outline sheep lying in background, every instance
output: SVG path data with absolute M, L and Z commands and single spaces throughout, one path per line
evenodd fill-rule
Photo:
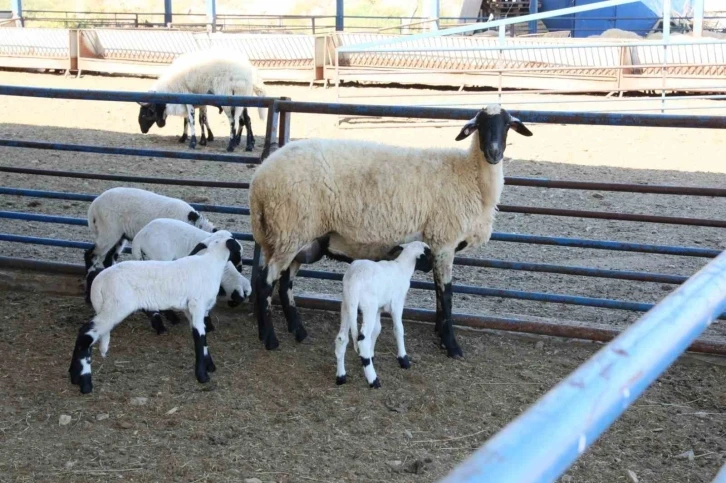
M 133 239 L 132 254 L 136 260 L 172 261 L 189 255 L 198 253 L 204 249 L 203 241 L 209 237 L 209 233 L 177 219 L 158 218 L 144 226 Z M 225 266 L 218 296 L 224 296 L 230 307 L 235 307 L 245 300 L 251 293 L 251 284 L 241 273 L 242 266 L 240 259 L 240 264 L 235 266 L 230 262 Z M 160 334 L 166 331 L 159 312 L 149 314 L 152 327 Z M 173 311 L 167 311 L 163 314 L 173 324 L 178 323 L 179 319 Z M 214 326 L 208 322 L 207 332 L 214 331 Z M 240 244 L 240 255 L 244 252 Z M 222 230 L 215 233 L 223 233 Z
M 125 241 L 131 241 L 144 226 L 156 218 L 171 218 L 187 222 L 207 232 L 212 232 L 216 229 L 209 221 L 184 201 L 135 188 L 117 187 L 105 191 L 92 202 L 88 211 L 88 224 L 94 239 L 94 245 L 84 253 L 85 268 L 87 273 L 86 288 L 86 298 L 88 302 L 92 280 L 104 268 L 108 268 L 117 260 Z
M 410 368 L 410 362 L 405 349 L 402 316 L 406 296 L 410 287 L 410 280 L 415 269 L 427 272 L 432 269 L 433 261 L 431 249 L 423 242 L 416 241 L 395 247 L 393 251 L 400 253 L 395 260 L 374 262 L 369 260 L 357 260 L 352 263 L 343 278 L 343 295 L 341 309 L 341 327 L 336 339 L 336 353 L 337 363 L 336 384 L 340 385 L 346 383 L 346 374 L 344 362 L 349 332 L 353 340 L 354 347 L 360 357 L 368 384 L 372 388 L 382 387 L 373 366 L 373 361 L 376 342 L 381 330 L 381 311 L 384 310 L 391 314 L 398 352 L 397 356 L 400 367 L 406 369 Z M 362 315 L 362 324 L 359 336 L 357 325 L 357 316 L 359 309 Z
M 90 393 L 92 389 L 91 368 L 91 346 L 100 340 L 100 354 L 105 357 L 109 348 L 111 330 L 128 316 L 137 311 L 183 310 L 192 328 L 195 351 L 195 374 L 199 383 L 206 383 L 209 379 L 208 373 L 216 370 L 206 343 L 205 320 L 215 303 L 225 267 L 229 261 L 235 265 L 240 263 L 240 244 L 227 232 L 217 232 L 205 240 L 206 253 L 182 258 L 174 261 L 126 261 L 115 265 L 100 273 L 93 283 L 91 290 L 91 301 L 96 314 L 92 321 L 83 325 L 79 330 L 69 370 L 72 384 L 79 385 L 81 393 Z
M 271 321 L 270 302 L 275 283 L 280 279 L 279 294 L 290 332 L 301 342 L 307 334 L 292 300 L 292 280 L 302 263 L 314 263 L 325 255 L 338 260 L 370 259 L 375 260 L 387 259 L 389 251 L 398 244 L 418 240 L 427 242 L 435 257 L 434 276 L 437 298 L 437 313 L 435 329 L 450 357 L 461 357 L 462 353 L 454 337 L 451 316 L 453 254 L 464 249 L 474 249 L 490 239 L 496 209 L 504 184 L 502 162 L 509 128 L 524 136 L 533 135 L 522 122 L 496 104 L 479 111 L 476 116 L 464 125 L 456 139 L 461 140 L 476 132 L 468 149 L 408 148 L 361 141 L 309 139 L 291 142 L 276 151 L 259 166 L 253 177 L 249 193 L 253 236 L 261 248 L 264 259 L 255 288 L 259 335 L 268 350 L 279 346 Z
M 225 49 L 215 48 L 187 53 L 177 58 L 154 84 L 150 91 L 185 94 L 206 94 L 232 96 L 265 96 L 264 84 L 255 69 L 244 55 L 239 52 Z M 185 113 L 191 130 L 190 148 L 194 148 L 197 142 L 194 121 L 194 106 L 159 103 L 140 103 L 139 122 L 142 132 L 146 133 L 155 122 L 160 127 L 164 126 L 167 115 L 181 115 Z M 246 150 L 251 151 L 254 147 L 254 136 L 251 129 L 251 122 L 244 107 L 222 107 L 230 122 L 230 138 L 227 151 L 233 151 L 235 146 L 240 143 L 243 122 L 248 129 Z M 261 119 L 264 119 L 264 110 L 260 107 L 258 111 Z M 235 123 L 239 117 L 240 124 L 238 133 L 235 128 Z

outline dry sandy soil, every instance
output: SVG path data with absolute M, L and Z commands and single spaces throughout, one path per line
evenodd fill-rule
M 282 350 L 266 353 L 257 341 L 249 307 L 218 310 L 218 330 L 209 337 L 218 368 L 210 386 L 198 386 L 192 375 L 192 345 L 188 332 L 179 326 L 158 338 L 141 317 L 134 317 L 117 329 L 108 360 L 95 360 L 95 393 L 84 398 L 67 382 L 66 369 L 77 327 L 93 314 L 80 298 L 9 292 L 1 295 L 0 352 L 9 370 L 0 379 L 0 481 L 107 481 L 114 478 L 141 481 L 237 481 L 246 478 L 274 481 L 434 481 L 595 352 L 597 345 L 457 330 L 466 359 L 453 363 L 436 348 L 430 326 L 408 323 L 407 342 L 416 365 L 407 373 L 396 368 L 389 324 L 382 337 L 378 367 L 384 386 L 381 391 L 368 391 L 349 350 L 350 385 L 335 388 L 333 345 L 337 315 L 307 311 L 302 314 L 311 334 L 309 343 L 297 345 L 285 333 L 281 314 L 274 315 Z M 645 482 L 710 482 L 726 456 L 724 428 L 726 372 L 721 359 L 686 356 L 655 384 L 562 479 L 571 482 L 629 481 L 628 469 Z M 722 133 L 708 130 L 532 125 L 533 138 L 510 135 L 505 174 L 558 179 L 723 187 L 726 181 Z M 187 149 L 176 142 L 182 123 L 180 118 L 144 137 L 138 131 L 136 104 L 4 97 L 0 137 L 112 146 Z M 495 231 L 725 249 L 724 229 L 500 213 Z M 203 179 L 248 180 L 255 168 L 243 165 L 0 148 L 3 165 L 93 172 Z M 501 203 L 720 219 L 726 214 L 725 199 L 507 187 Z M 456 267 L 455 283 L 647 302 L 663 299 L 675 286 L 548 274 Z M 469 256 L 691 275 L 708 260 L 704 259 L 493 242 Z M 341 130 L 332 116 L 292 115 L 292 137 L 347 137 L 423 146 L 455 146 L 456 124 L 434 127 L 425 122 L 346 122 Z M 622 329 L 637 318 L 638 313 L 455 294 L 455 311 L 502 316 L 530 317 Z M 146 91 L 151 80 L 114 77 L 65 78 L 61 76 L 0 72 L 0 84 Z M 96 194 L 118 183 L 2 174 L 0 186 Z M 191 201 L 246 207 L 248 192 L 239 190 L 136 185 Z M 3 210 L 84 217 L 88 203 L 0 196 Z M 87 228 L 2 220 L 2 232 L 88 241 Z M 1 242 L 0 254 L 81 263 L 80 251 Z M 335 101 L 334 90 L 273 84 L 269 94 L 290 96 L 293 100 Z M 438 91 L 364 88 L 362 94 L 389 94 L 383 102 L 396 103 L 399 95 L 418 93 L 406 103 L 426 103 Z M 297 293 L 339 294 L 339 284 L 300 279 Z M 213 214 L 209 218 L 225 228 L 248 233 L 247 217 Z M 225 117 L 212 113 L 212 128 L 220 139 L 202 150 L 224 153 Z M 433 294 L 411 290 L 409 305 L 432 309 Z M 563 102 L 556 109 L 582 109 L 575 101 L 593 98 L 545 97 Z M 252 113 L 259 153 L 265 125 Z M 724 329 L 715 323 L 706 337 L 723 342 Z M 340 271 L 346 267 L 328 261 L 313 268 Z M 493 99 L 483 94 L 466 99 L 483 104 Z M 61 413 L 73 417 L 69 426 L 58 425 Z M 145 405 L 132 405 L 132 397 L 148 397 Z M 677 456 L 693 449 L 694 460 Z

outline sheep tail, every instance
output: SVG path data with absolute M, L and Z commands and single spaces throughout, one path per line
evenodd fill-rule
M 255 96 L 262 97 L 266 97 L 267 95 L 264 83 L 263 82 L 259 75 L 256 75 L 253 85 L 253 92 Z M 258 114 L 261 120 L 264 120 L 266 117 L 266 108 L 262 107 L 258 107 Z
M 348 325 L 354 349 L 359 354 L 358 341 L 358 325 L 357 320 L 358 298 L 356 297 L 350 298 L 350 295 L 346 296 L 344 291 L 341 308 L 341 316 L 344 320 L 344 323 Z

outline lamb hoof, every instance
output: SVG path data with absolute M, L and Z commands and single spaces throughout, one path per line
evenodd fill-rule
M 190 141 L 189 146 L 190 149 L 194 149 L 196 147 L 197 143 L 196 136 L 192 136 Z
M 347 381 L 347 375 L 343 375 L 341 376 L 336 376 L 336 385 L 342 385 L 346 383 Z
M 297 342 L 301 342 L 305 340 L 308 334 L 307 333 L 306 329 L 301 325 L 295 330 L 295 339 Z
M 279 346 L 279 342 L 276 336 L 272 335 L 271 337 L 267 337 L 265 341 L 265 346 L 266 350 L 274 350 L 278 348 Z
M 227 152 L 233 152 L 234 150 L 234 146 L 232 145 L 228 145 L 228 147 L 226 149 Z
M 463 353 L 461 349 L 458 345 L 455 344 L 451 347 L 447 348 L 447 356 L 453 359 L 459 359 L 463 358 Z
M 196 374 L 196 378 L 199 383 L 204 384 L 208 382 L 209 382 L 210 378 L 206 371 L 202 372 L 203 371 L 197 371 Z
M 199 145 L 202 146 L 206 146 L 207 144 L 207 139 L 204 137 L 202 137 L 199 142 Z
M 245 151 L 249 152 L 253 151 L 254 147 L 254 145 L 252 145 L 248 144 L 245 149 Z
M 69 368 L 69 373 L 71 384 L 76 385 L 80 385 L 80 370 L 75 368 L 72 365 L 70 369 Z
M 91 377 L 90 375 L 84 375 L 80 377 L 79 387 L 80 385 L 80 392 L 83 394 L 87 394 L 92 392 L 93 387 Z
M 211 321 L 205 321 L 205 332 L 208 333 L 214 332 L 216 329 L 214 325 L 213 325 Z
M 173 325 L 178 325 L 181 321 L 180 319 L 174 311 L 170 310 L 164 312 L 164 315 L 167 321 Z
M 206 368 L 208 372 L 214 372 L 216 371 L 216 367 L 211 357 L 209 357 L 205 359 Z
M 372 388 L 376 389 L 381 388 L 381 383 L 378 377 L 373 382 L 369 384 L 369 387 Z
M 399 363 L 400 367 L 404 369 L 409 369 L 410 367 L 410 360 L 407 354 L 405 356 L 397 358 Z
M 178 142 L 180 143 L 184 143 L 188 139 L 188 135 L 186 133 L 178 138 Z
M 211 133 L 210 133 L 207 139 L 208 142 L 213 142 L 215 138 L 214 137 Z

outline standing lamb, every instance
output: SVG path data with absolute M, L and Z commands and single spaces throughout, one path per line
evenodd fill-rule
M 397 357 L 400 367 L 406 369 L 410 368 L 410 362 L 405 349 L 402 316 L 406 296 L 410 287 L 410 280 L 415 269 L 428 272 L 433 268 L 433 258 L 431 250 L 424 242 L 416 241 L 393 248 L 391 255 L 396 252 L 401 253 L 394 261 L 381 261 L 359 260 L 353 261 L 343 278 L 343 295 L 341 307 L 341 326 L 335 342 L 337 365 L 336 384 L 340 385 L 346 383 L 346 374 L 344 362 L 349 332 L 353 340 L 354 347 L 360 357 L 368 384 L 372 388 L 382 387 L 376 374 L 373 363 L 376 342 L 381 330 L 381 311 L 384 310 L 391 314 L 398 352 Z M 359 309 L 362 315 L 362 324 L 359 336 L 357 325 L 357 316 Z
M 69 370 L 71 382 L 80 386 L 81 394 L 92 392 L 91 367 L 91 346 L 100 340 L 100 354 L 105 357 L 109 347 L 111 330 L 128 316 L 137 311 L 183 310 L 191 325 L 195 351 L 195 374 L 199 383 L 206 383 L 209 379 L 208 373 L 216 370 L 207 346 L 205 324 L 209 312 L 215 304 L 224 269 L 229 261 L 236 265 L 240 263 L 240 244 L 227 232 L 217 232 L 205 240 L 206 253 L 182 258 L 174 261 L 128 261 L 122 262 L 100 273 L 93 283 L 91 291 L 91 301 L 96 314 L 92 321 L 83 325 L 79 330 Z
M 217 48 L 188 53 L 177 58 L 154 84 L 150 91 L 185 94 L 207 94 L 229 96 L 265 96 L 264 84 L 255 69 L 244 55 L 235 51 Z M 167 115 L 186 115 L 191 130 L 190 149 L 197 145 L 194 122 L 194 106 L 159 103 L 139 103 L 141 106 L 139 114 L 139 122 L 142 132 L 146 133 L 154 122 L 163 128 Z M 254 137 L 251 130 L 251 123 L 244 107 L 222 107 L 230 122 L 230 138 L 227 151 L 233 151 L 235 146 L 240 142 L 243 121 L 248 130 L 246 151 L 251 151 L 254 147 Z M 239 117 L 240 124 L 238 133 L 235 129 L 235 123 Z M 265 116 L 261 106 L 258 111 L 261 119 Z
M 187 222 L 207 232 L 212 232 L 216 229 L 209 221 L 184 201 L 135 188 L 117 187 L 105 191 L 92 202 L 88 211 L 88 225 L 93 235 L 94 245 L 84 253 L 85 268 L 87 273 L 86 288 L 86 297 L 88 301 L 92 279 L 104 268 L 108 268 L 117 260 L 125 241 L 131 241 L 146 224 L 157 218 L 171 218 Z
M 172 261 L 192 254 L 203 253 L 204 246 L 203 241 L 209 237 L 209 233 L 177 219 L 160 218 L 152 221 L 143 227 L 133 239 L 132 252 L 134 259 L 143 260 Z M 229 262 L 225 267 L 218 295 L 225 297 L 230 307 L 235 307 L 245 300 L 251 293 L 251 283 L 241 274 L 242 264 L 235 265 Z M 159 312 L 148 314 L 153 328 L 160 334 L 166 331 Z M 167 311 L 164 315 L 173 324 L 178 323 L 179 319 L 173 311 Z M 214 331 L 214 326 L 210 323 L 207 327 L 207 332 Z M 243 252 L 240 244 L 240 255 Z
M 436 331 L 450 357 L 462 357 L 462 352 L 454 337 L 451 314 L 453 260 L 455 252 L 478 247 L 489 240 L 496 209 L 504 184 L 502 161 L 510 128 L 524 136 L 533 135 L 522 122 L 496 104 L 483 109 L 463 127 L 456 139 L 461 140 L 476 132 L 468 149 L 408 148 L 361 141 L 308 139 L 289 143 L 272 154 L 255 172 L 249 192 L 253 235 L 265 258 L 255 285 L 259 336 L 268 350 L 279 346 L 271 321 L 270 300 L 275 283 L 280 279 L 280 299 L 290 330 L 299 342 L 307 336 L 292 298 L 292 279 L 302 263 L 313 263 L 324 256 L 346 261 L 363 258 L 374 260 L 387 259 L 391 247 L 418 239 L 430 245 L 435 258 L 434 272 L 437 300 Z

